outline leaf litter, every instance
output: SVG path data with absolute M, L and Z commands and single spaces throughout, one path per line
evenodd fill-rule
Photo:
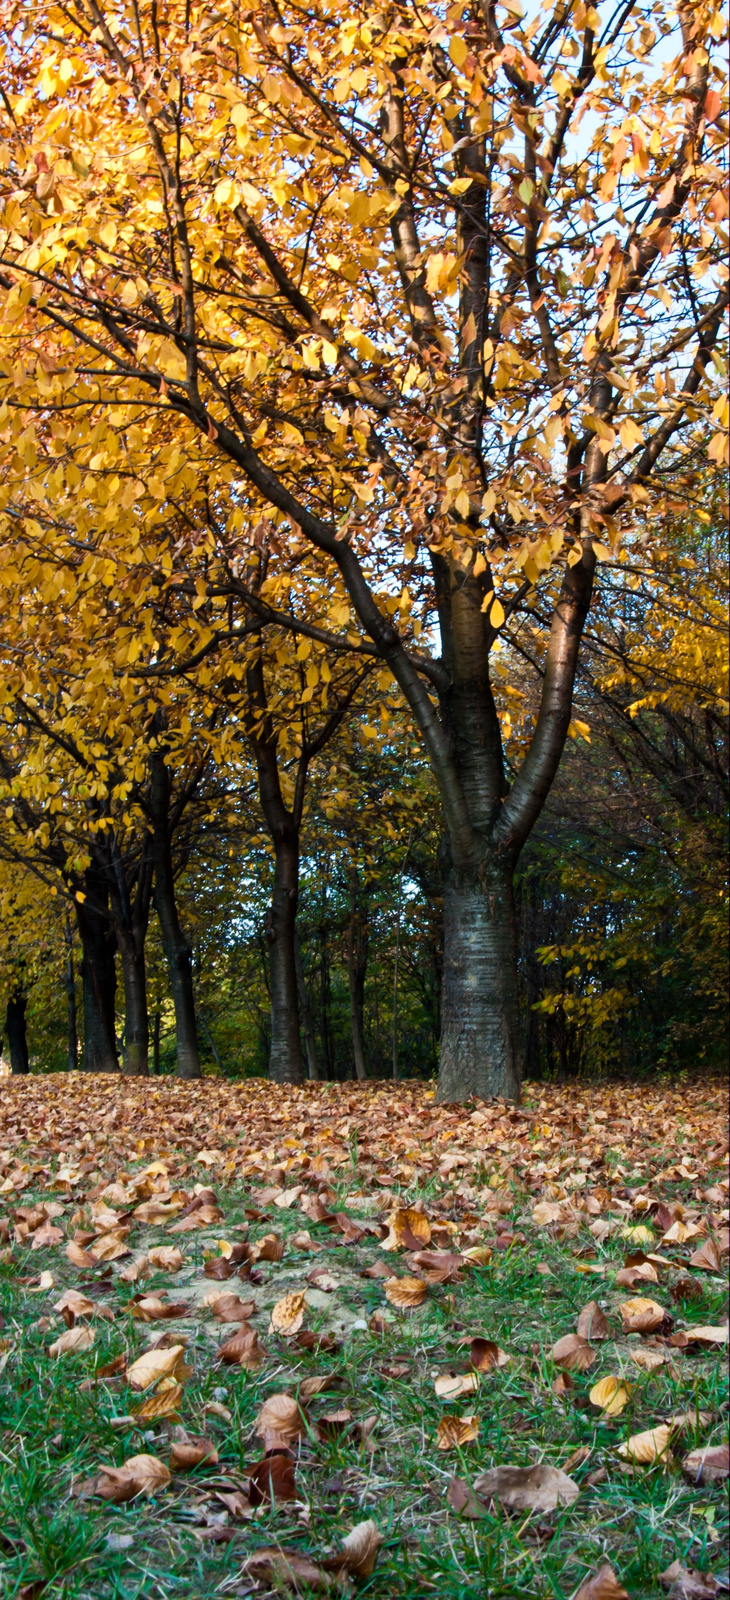
M 719 1102 L 705 1089 L 680 1097 L 642 1092 L 531 1090 L 529 1106 L 440 1107 L 417 1085 L 391 1090 L 309 1085 L 305 1091 L 254 1085 L 108 1084 L 65 1077 L 63 1097 L 52 1079 L 10 1085 L 1 1113 L 0 1194 L 8 1215 L 1 1265 L 18 1309 L 35 1294 L 59 1356 L 53 1381 L 74 1384 L 86 1407 L 84 1471 L 74 1476 L 74 1500 L 102 1519 L 115 1504 L 146 1527 L 147 1506 L 166 1521 L 182 1564 L 186 1536 L 204 1553 L 220 1546 L 241 1592 L 338 1592 L 369 1577 L 379 1596 L 430 1592 L 435 1547 L 446 1560 L 449 1521 L 504 1526 L 505 1561 L 522 1563 L 519 1593 L 544 1593 L 530 1552 L 549 1540 L 561 1591 L 592 1600 L 659 1594 L 661 1556 L 674 1524 L 679 1554 L 691 1511 L 667 1517 L 662 1541 L 640 1561 L 628 1529 L 613 1533 L 610 1563 L 598 1538 L 602 1493 L 628 1495 L 625 1523 L 645 1492 L 655 1505 L 718 1492 L 728 1471 L 717 1385 L 727 1333 L 718 1292 L 727 1264 L 727 1188 Z M 676 1596 L 716 1592 L 709 1571 L 673 1578 Z M 399 1551 L 405 1539 L 420 1576 L 413 1591 L 402 1588 Z M 430 1509 L 411 1508 L 414 1461 Z M 238 1528 L 259 1528 L 260 1549 L 240 1547 Z M 19 1350 L 13 1337 L 3 1351 L 5 1383 Z M 711 1566 L 718 1535 L 710 1520 L 703 1567 Z M 594 1273 L 596 1296 L 585 1303 L 578 1289 Z M 479 1532 L 470 1557 L 479 1585 Z M 647 1284 L 656 1298 L 620 1292 Z M 119 1455 L 109 1460 L 110 1425 Z M 249 1324 L 259 1313 L 265 1339 Z

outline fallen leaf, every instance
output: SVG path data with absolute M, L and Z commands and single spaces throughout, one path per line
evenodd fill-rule
M 85 1269 L 90 1269 L 94 1267 L 96 1263 L 94 1257 L 72 1240 L 66 1246 L 66 1256 L 71 1263 L 76 1266 Z
M 322 1251 L 323 1247 L 320 1243 L 314 1241 L 308 1231 L 302 1230 L 293 1235 L 290 1242 L 293 1248 L 311 1253 L 318 1253 Z
M 49 1221 L 45 1221 L 33 1232 L 30 1249 L 35 1250 L 42 1248 L 51 1248 L 62 1242 L 65 1236 L 63 1230 Z
M 484 1473 L 474 1483 L 475 1491 L 486 1504 L 495 1499 L 509 1511 L 536 1511 L 544 1514 L 555 1510 L 559 1505 L 570 1506 L 576 1501 L 580 1493 L 579 1486 L 566 1474 L 559 1469 L 545 1464 L 540 1464 L 530 1467 L 499 1466 Z
M 307 1274 L 307 1282 L 324 1293 L 332 1293 L 341 1287 L 340 1281 L 336 1278 L 324 1267 L 315 1267 Z
M 133 1319 L 140 1321 L 146 1324 L 160 1320 L 169 1320 L 178 1318 L 189 1314 L 190 1308 L 187 1303 L 168 1303 L 155 1295 L 146 1295 L 137 1300 L 130 1301 L 126 1308 Z
M 373 1520 L 367 1520 L 356 1525 L 343 1541 L 340 1551 L 335 1556 L 326 1559 L 323 1565 L 327 1570 L 344 1571 L 354 1578 L 366 1578 L 371 1576 L 375 1568 L 379 1550 L 385 1538 Z
M 73 1326 L 74 1322 L 83 1318 L 93 1315 L 96 1308 L 95 1303 L 79 1291 L 67 1288 L 54 1304 L 52 1308 L 63 1315 L 68 1327 Z
M 637 1349 L 632 1349 L 629 1353 L 632 1361 L 643 1370 L 649 1372 L 657 1370 L 668 1362 L 664 1350 L 642 1347 Z
M 75 1326 L 67 1329 L 62 1335 L 49 1346 L 48 1353 L 55 1357 L 70 1353 L 79 1353 L 88 1349 L 93 1345 L 95 1338 L 94 1331 L 85 1326 Z
M 418 1251 L 429 1244 L 431 1240 L 431 1228 L 428 1218 L 422 1213 L 412 1208 L 394 1210 L 388 1218 L 389 1232 L 381 1247 L 385 1251 L 392 1251 L 400 1248 L 412 1251 Z
M 600 1380 L 591 1388 L 589 1397 L 592 1404 L 609 1416 L 619 1415 L 625 1408 L 630 1397 L 630 1389 L 624 1385 L 618 1377 L 610 1375 Z
M 406 1276 L 402 1278 L 392 1277 L 384 1281 L 384 1289 L 387 1300 L 393 1305 L 402 1309 L 419 1307 L 427 1295 L 428 1287 L 427 1283 L 420 1278 Z
M 653 1332 L 664 1324 L 671 1327 L 671 1319 L 663 1307 L 653 1300 L 638 1297 L 621 1304 L 619 1308 L 622 1320 L 624 1333 L 634 1332 L 647 1333 Z
M 345 1431 L 354 1421 L 352 1412 L 347 1408 L 343 1408 L 335 1412 L 325 1414 L 318 1419 L 317 1430 L 320 1440 L 325 1440 L 337 1437 Z
M 191 1439 L 182 1442 L 175 1441 L 172 1446 L 170 1456 L 170 1466 L 173 1471 L 182 1472 L 188 1471 L 204 1463 L 212 1466 L 217 1464 L 219 1459 L 218 1452 L 213 1442 L 205 1438 Z
M 132 1414 L 137 1424 L 176 1415 L 183 1397 L 183 1386 L 172 1377 L 166 1377 L 161 1380 L 155 1392 L 133 1410 Z
M 129 1367 L 126 1376 L 131 1387 L 138 1391 L 144 1391 L 167 1376 L 176 1377 L 178 1370 L 183 1363 L 184 1353 L 184 1346 L 178 1343 L 166 1348 L 157 1348 L 146 1352 Z
M 573 1596 L 571 1600 L 629 1600 L 628 1593 L 619 1581 L 610 1563 L 604 1562 L 597 1571 L 585 1580 Z
M 451 1416 L 443 1418 L 439 1423 L 436 1438 L 437 1449 L 444 1451 L 459 1448 L 476 1440 L 479 1433 L 479 1419 L 475 1416 Z
M 124 1503 L 142 1494 L 149 1496 L 163 1491 L 171 1481 L 171 1475 L 167 1466 L 158 1458 L 152 1455 L 141 1454 L 128 1459 L 121 1468 L 107 1467 L 99 1471 L 93 1493 L 98 1497 L 113 1503 Z
M 253 1506 L 290 1502 L 298 1499 L 295 1478 L 295 1464 L 290 1454 L 284 1450 L 273 1450 L 251 1469 L 248 1492 L 250 1501 Z
M 438 1376 L 433 1383 L 436 1395 L 440 1400 L 450 1401 L 475 1392 L 479 1386 L 479 1377 L 477 1372 L 468 1373 L 445 1373 Z
M 293 1342 L 303 1349 L 320 1353 L 331 1353 L 339 1348 L 340 1342 L 334 1334 L 328 1333 L 316 1333 L 311 1330 L 304 1329 L 294 1336 Z
M 28 1292 L 34 1294 L 46 1292 L 54 1287 L 54 1278 L 52 1273 L 48 1270 L 44 1270 L 40 1275 L 38 1284 L 33 1286 L 29 1286 Z
M 239 1332 L 218 1348 L 218 1358 L 227 1364 L 236 1364 L 244 1370 L 259 1371 L 266 1353 L 259 1340 L 256 1330 L 245 1324 Z
M 689 1344 L 696 1343 L 712 1346 L 726 1344 L 728 1340 L 728 1324 L 720 1326 L 706 1325 L 692 1327 L 679 1331 L 671 1337 L 670 1343 L 680 1348 L 685 1347 Z
M 178 1271 L 184 1264 L 186 1257 L 177 1247 L 158 1246 L 149 1250 L 147 1258 L 151 1266 L 159 1270 L 170 1272 Z
M 532 1211 L 532 1220 L 539 1227 L 546 1227 L 559 1221 L 562 1217 L 562 1209 L 561 1205 L 548 1201 L 540 1201 Z
M 306 1420 L 296 1399 L 284 1393 L 270 1395 L 264 1403 L 256 1420 L 255 1433 L 257 1437 L 263 1438 L 266 1450 L 281 1448 L 288 1449 L 294 1441 L 306 1433 Z
M 672 1430 L 668 1424 L 661 1424 L 652 1429 L 630 1436 L 627 1441 L 618 1447 L 618 1453 L 624 1457 L 632 1460 L 641 1465 L 647 1465 L 666 1459 Z
M 704 1574 L 684 1567 L 679 1560 L 675 1560 L 663 1573 L 659 1574 L 659 1581 L 669 1592 L 669 1600 L 711 1600 L 718 1592 L 720 1586 L 712 1574 Z
M 496 1342 L 480 1337 L 475 1337 L 470 1340 L 469 1357 L 470 1364 L 477 1372 L 484 1372 L 507 1365 L 511 1359 L 508 1353 L 501 1349 Z
M 597 1358 L 597 1352 L 590 1346 L 585 1338 L 575 1332 L 559 1339 L 552 1349 L 552 1358 L 556 1365 L 567 1371 L 575 1371 L 582 1372 L 588 1370 Z
M 297 1333 L 302 1326 L 306 1307 L 306 1298 L 304 1292 L 294 1292 L 285 1296 L 274 1305 L 271 1314 L 269 1331 L 289 1337 Z
M 256 1313 L 256 1305 L 254 1301 L 243 1301 L 234 1293 L 221 1294 L 217 1295 L 204 1303 L 210 1305 L 213 1315 L 216 1319 L 224 1323 L 245 1321 Z
M 419 1251 L 408 1255 L 408 1264 L 430 1284 L 451 1283 L 461 1283 L 463 1279 L 460 1269 L 464 1264 L 463 1259 L 457 1252 Z
M 682 1473 L 693 1483 L 706 1483 L 722 1481 L 728 1478 L 730 1467 L 730 1454 L 728 1443 L 711 1446 L 691 1451 L 682 1461 Z
M 341 1380 L 335 1372 L 326 1374 L 316 1375 L 304 1379 L 299 1386 L 299 1394 L 302 1401 L 307 1402 L 320 1394 L 336 1388 Z
M 294 1551 L 280 1548 L 258 1550 L 245 1560 L 241 1569 L 241 1575 L 274 1589 L 277 1594 L 288 1588 L 298 1595 L 304 1592 L 327 1593 L 341 1588 L 339 1575 L 326 1572 L 312 1560 Z
M 607 1318 L 595 1300 L 591 1300 L 580 1311 L 576 1327 L 577 1334 L 590 1343 L 591 1340 L 599 1341 L 610 1337 L 610 1328 Z
M 571 1391 L 574 1387 L 573 1381 L 569 1373 L 561 1372 L 552 1380 L 551 1387 L 552 1393 L 558 1398 L 563 1398 L 565 1394 Z
M 275 1233 L 270 1233 L 248 1247 L 248 1258 L 250 1262 L 264 1261 L 277 1262 L 282 1260 L 284 1252 L 284 1246 L 283 1239 Z
M 485 1246 L 474 1246 L 468 1248 L 462 1252 L 461 1260 L 463 1265 L 478 1266 L 483 1266 L 488 1264 L 492 1256 L 492 1252 L 490 1248 Z
M 486 1508 L 477 1498 L 472 1487 L 464 1480 L 454 1476 L 450 1480 L 447 1490 L 447 1501 L 453 1511 L 468 1520 L 476 1520 L 486 1515 Z
M 699 1249 L 693 1252 L 689 1259 L 689 1265 L 718 1274 L 721 1269 L 720 1253 L 714 1239 L 708 1238 Z

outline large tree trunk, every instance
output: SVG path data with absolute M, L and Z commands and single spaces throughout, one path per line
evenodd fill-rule
M 74 901 L 83 954 L 81 971 L 82 975 L 84 1032 L 82 1068 L 89 1072 L 116 1072 L 119 1068 L 116 1040 L 115 1020 L 116 973 L 115 968 L 116 934 L 104 910 L 108 903 L 108 886 L 100 875 L 91 870 L 86 874 L 87 896 L 85 902 Z
M 485 1099 L 495 1095 L 518 1099 L 521 1079 L 521 1036 L 517 986 L 516 937 L 511 863 L 491 856 L 475 873 L 461 873 L 452 868 L 446 875 L 444 902 L 445 944 L 441 1045 L 438 1096 L 440 1102 L 461 1101 L 473 1095 Z
M 27 999 L 21 990 L 9 998 L 7 1002 L 5 1024 L 11 1063 L 12 1074 L 27 1074 L 29 1070 L 29 1060 L 26 1027 L 26 1017 Z
M 319 1072 L 317 1064 L 314 1024 L 310 1005 L 301 953 L 300 943 L 295 927 L 295 958 L 300 1014 L 306 1052 L 309 1080 L 319 1082 Z
M 298 993 L 295 944 L 298 890 L 299 852 L 298 831 L 289 820 L 279 826 L 274 838 L 275 868 L 271 906 L 267 918 L 267 936 L 270 978 L 271 1038 L 269 1070 L 273 1082 L 302 1082 L 303 1074 L 301 1056 Z
M 177 908 L 170 836 L 170 778 L 161 749 L 152 755 L 151 807 L 154 825 L 152 850 L 154 867 L 154 901 L 158 916 L 174 1004 L 176 1024 L 177 1076 L 188 1080 L 201 1077 L 192 970 L 192 951 L 181 928 Z
M 68 1070 L 75 1071 L 78 1066 L 78 1031 L 75 974 L 73 954 L 69 953 L 67 961 L 66 980 L 67 1010 L 67 1046 Z
M 357 1080 L 364 1080 L 367 1076 L 364 1046 L 364 989 L 368 955 L 368 935 L 362 912 L 357 868 L 353 868 L 350 873 L 350 908 L 348 924 L 347 950 L 351 1032 L 355 1072 Z
M 148 1075 L 149 1026 L 148 1015 L 144 940 L 141 950 L 134 931 L 119 930 L 117 935 L 121 960 L 125 1005 L 123 1073 L 131 1076 Z

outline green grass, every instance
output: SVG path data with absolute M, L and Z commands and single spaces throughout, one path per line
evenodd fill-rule
M 420 1310 L 393 1314 L 383 1335 L 352 1327 L 334 1355 L 308 1354 L 267 1333 L 268 1305 L 322 1263 L 348 1280 L 306 1323 L 312 1328 L 368 1317 L 386 1306 L 382 1283 L 358 1275 L 380 1253 L 373 1237 L 351 1247 L 337 1245 L 327 1227 L 311 1225 L 296 1208 L 251 1226 L 250 1238 L 275 1228 L 286 1238 L 304 1225 L 326 1248 L 316 1259 L 287 1249 L 282 1264 L 262 1266 L 263 1283 L 254 1289 L 267 1362 L 256 1376 L 216 1365 L 210 1318 L 201 1312 L 183 1323 L 193 1377 L 186 1387 L 180 1417 L 191 1435 L 206 1432 L 218 1445 L 220 1464 L 177 1477 L 159 1497 L 118 1507 L 71 1497 L 74 1480 L 142 1451 L 168 1457 L 172 1424 L 154 1421 L 143 1430 L 111 1427 L 132 1399 L 122 1379 L 87 1390 L 81 1386 L 98 1365 L 125 1351 L 132 1357 L 177 1322 L 140 1327 L 123 1312 L 131 1289 L 110 1276 L 103 1297 L 116 1313 L 114 1323 L 97 1320 L 94 1349 L 53 1360 L 46 1349 L 63 1327 L 51 1309 L 62 1288 L 90 1278 L 70 1266 L 62 1249 L 32 1251 L 16 1244 L 0 1267 L 0 1305 L 7 1356 L 0 1382 L 0 1596 L 28 1600 L 186 1600 L 258 1592 L 240 1577 L 242 1561 L 256 1548 L 276 1543 L 321 1556 L 335 1550 L 352 1525 L 373 1516 L 385 1537 L 374 1574 L 356 1587 L 371 1600 L 524 1596 L 545 1600 L 571 1595 L 586 1575 L 608 1558 L 631 1596 L 643 1600 L 662 1594 L 658 1576 L 675 1558 L 705 1571 L 721 1570 L 727 1524 L 724 1486 L 691 1487 L 682 1477 L 678 1459 L 693 1446 L 727 1438 L 726 1353 L 676 1353 L 677 1379 L 664 1368 L 648 1375 L 633 1367 L 614 1307 L 629 1294 L 615 1289 L 612 1269 L 622 1265 L 626 1242 L 614 1236 L 598 1247 L 586 1228 L 563 1241 L 532 1226 L 530 1201 L 516 1193 L 513 1220 L 527 1237 L 454 1285 L 432 1289 Z M 291 1505 L 260 1512 L 252 1522 L 227 1521 L 214 1487 L 244 1473 L 262 1454 L 252 1429 L 263 1399 L 324 1370 L 336 1374 L 339 1387 L 310 1404 L 311 1434 L 302 1444 L 296 1479 L 309 1513 Z M 463 1522 L 447 1507 L 446 1490 L 452 1473 L 469 1480 L 496 1464 L 564 1463 L 579 1446 L 589 1446 L 590 1457 L 572 1471 L 582 1493 L 573 1507 L 548 1516 L 485 1515 L 479 1522 Z M 563 1400 L 552 1394 L 552 1343 L 575 1326 L 578 1310 L 591 1297 L 605 1304 L 617 1336 L 598 1346 L 599 1358 Z M 434 1396 L 433 1374 L 466 1361 L 458 1338 L 479 1333 L 494 1339 L 512 1356 L 509 1365 L 484 1376 L 478 1393 L 447 1407 Z M 669 1464 L 627 1471 L 616 1449 L 623 1439 L 691 1406 L 710 1414 L 710 1422 L 685 1432 Z M 687 1306 L 670 1299 L 676 1269 L 646 1292 L 688 1323 L 718 1323 L 726 1314 L 724 1285 L 711 1274 L 693 1272 L 700 1296 Z M 314 1429 L 318 1415 L 348 1405 L 356 1419 L 377 1416 L 372 1453 L 347 1436 L 319 1442 Z M 603 1420 L 587 1396 L 596 1379 L 609 1372 L 629 1374 L 634 1388 L 623 1416 Z M 479 1414 L 479 1441 L 457 1453 L 435 1447 L 439 1419 L 449 1412 Z M 227 1233 L 223 1222 L 206 1233 L 179 1237 L 189 1261 L 178 1275 L 182 1297 L 192 1276 L 200 1281 L 204 1251 Z M 251 1189 L 217 1190 L 229 1225 L 240 1219 Z M 430 1184 L 421 1194 L 428 1212 L 439 1202 L 458 1221 L 466 1208 Z M 19 1281 L 46 1268 L 55 1273 L 54 1289 L 35 1295 Z M 605 1277 L 576 1272 L 581 1253 L 606 1260 Z M 162 1228 L 135 1231 L 133 1248 L 169 1241 Z M 164 1288 L 175 1299 L 176 1278 L 160 1272 L 144 1282 L 145 1291 Z M 380 1369 L 408 1360 L 409 1375 L 393 1380 Z M 204 1516 L 220 1518 L 221 1543 L 208 1536 Z M 230 1409 L 232 1422 L 203 1410 L 211 1400 Z M 675 1185 L 662 1199 L 693 1198 L 689 1186 Z M 338 1209 L 353 1186 L 348 1174 L 336 1192 Z M 400 1256 L 389 1256 L 397 1273 L 409 1270 Z M 24 1205 L 43 1194 L 31 1189 L 21 1195 Z M 236 1277 L 219 1288 L 245 1291 Z M 34 1325 L 43 1317 L 54 1319 L 45 1332 Z

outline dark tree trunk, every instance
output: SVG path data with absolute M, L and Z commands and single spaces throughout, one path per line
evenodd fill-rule
M 155 1075 L 160 1075 L 160 1035 L 161 1015 L 159 1009 L 154 1013 L 153 1028 L 153 1049 L 152 1070 Z
M 299 852 L 298 830 L 290 823 L 281 822 L 274 838 L 275 866 L 272 900 L 266 927 L 269 963 L 271 1017 L 270 1076 L 273 1082 L 301 1082 L 303 1075 L 301 1057 L 298 994 L 295 945 L 298 890 Z
M 74 902 L 83 954 L 81 972 L 82 976 L 84 1035 L 82 1068 L 89 1072 L 114 1072 L 119 1070 L 115 1024 L 116 975 L 115 967 L 116 936 L 108 915 L 108 885 L 103 875 L 91 867 L 85 875 L 86 900 Z
M 201 1073 L 195 1010 L 192 965 L 192 951 L 183 933 L 177 911 L 170 831 L 170 778 L 161 749 L 152 755 L 151 808 L 154 827 L 152 848 L 154 867 L 154 901 L 159 920 L 175 1010 L 177 1058 L 177 1076 L 187 1079 L 199 1078 Z
M 12 1074 L 27 1074 L 29 1070 L 29 1060 L 26 1027 L 26 1018 L 27 998 L 21 991 L 10 997 L 7 1002 L 5 1024 L 11 1063 Z
M 131 892 L 126 868 L 116 841 L 112 841 L 110 850 L 111 906 L 121 960 L 125 1005 L 123 1071 L 126 1076 L 148 1076 L 149 1024 L 145 949 L 152 889 L 152 862 L 149 840 L 145 837 L 135 871 L 136 882 Z
M 68 1070 L 75 1071 L 78 1066 L 78 1033 L 75 972 L 73 954 L 69 953 L 67 961 L 66 980 L 67 1008 L 67 1046 Z
M 351 1032 L 356 1079 L 363 1080 L 367 1077 L 364 1044 L 364 992 L 368 955 L 368 934 L 361 901 L 357 868 L 353 868 L 350 873 L 350 901 L 347 942 L 348 973 Z
M 319 1082 L 319 1072 L 317 1064 L 314 1024 L 310 1004 L 298 935 L 295 928 L 295 958 L 300 1014 L 305 1043 L 309 1080 Z
M 449 871 L 445 885 L 445 947 L 439 1099 L 445 1101 L 461 1100 L 473 1095 L 484 1099 L 496 1095 L 518 1099 L 521 1077 L 520 1035 L 516 959 L 516 937 L 511 869 L 493 859 L 486 861 L 481 872 L 470 874 Z

